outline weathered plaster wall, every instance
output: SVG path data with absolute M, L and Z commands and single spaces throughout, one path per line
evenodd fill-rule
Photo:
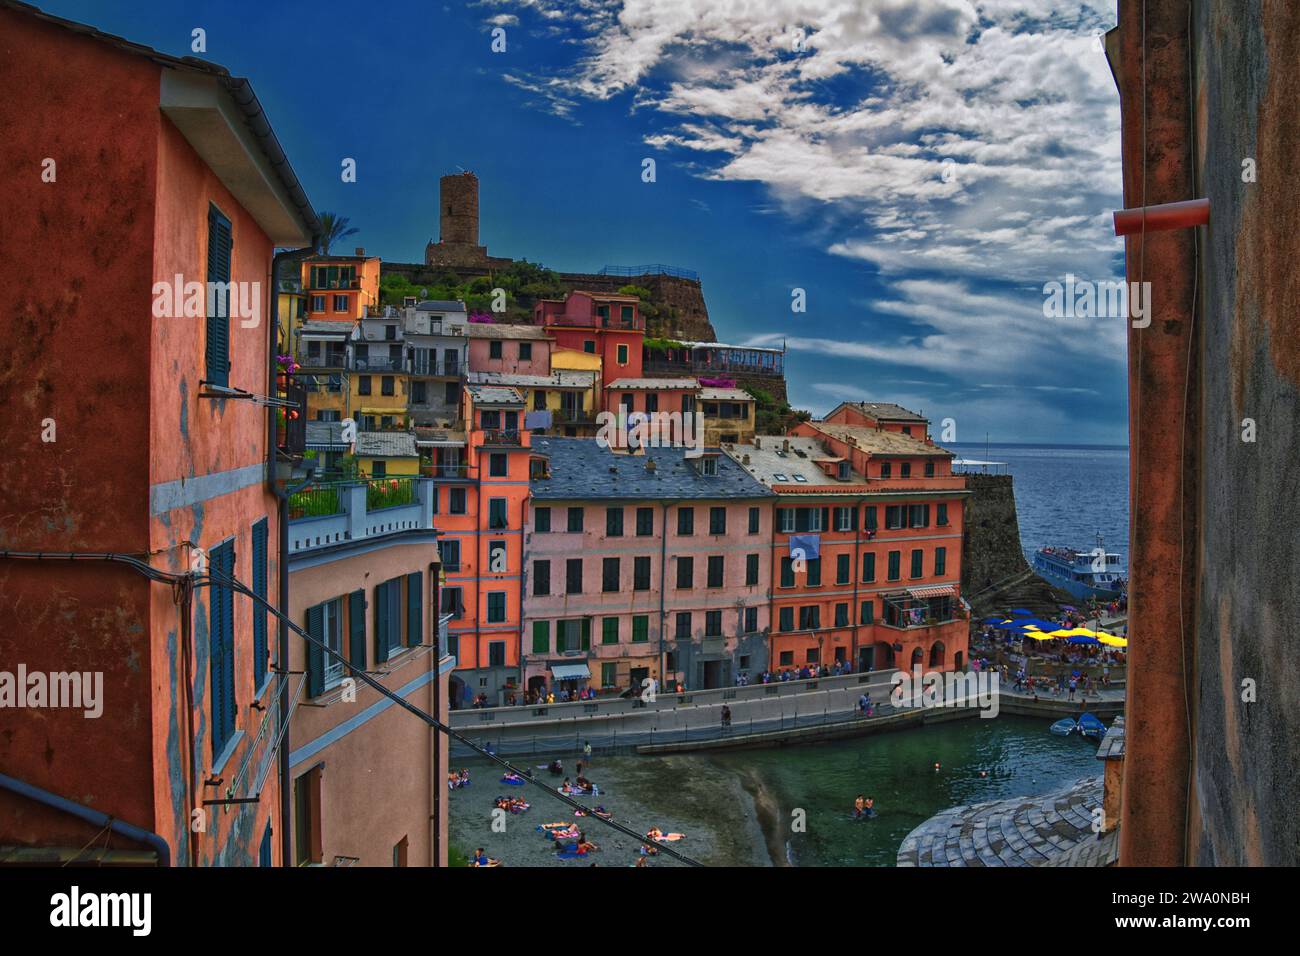
M 1284 0 L 1216 0 L 1194 4 L 1196 67 L 1196 141 L 1199 194 L 1210 197 L 1213 218 L 1201 248 L 1203 436 L 1199 451 L 1204 475 L 1197 612 L 1193 808 L 1188 861 L 1203 865 L 1296 865 L 1300 860 L 1300 819 L 1295 812 L 1300 764 L 1300 673 L 1294 665 L 1300 646 L 1300 589 L 1295 582 L 1300 556 L 1300 283 L 1300 188 L 1295 157 L 1300 139 L 1300 8 Z M 1258 682 L 1257 702 L 1242 702 L 1242 681 Z M 1241 181 L 1245 159 L 1255 160 L 1258 182 Z M 1256 422 L 1256 441 L 1242 441 L 1244 418 Z

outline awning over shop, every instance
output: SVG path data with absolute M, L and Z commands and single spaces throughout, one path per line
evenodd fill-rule
M 585 679 L 590 678 L 590 670 L 586 663 L 575 664 L 553 665 L 549 668 L 555 680 Z
M 921 599 L 927 599 L 946 596 L 951 596 L 955 594 L 955 587 L 950 585 L 928 587 L 912 588 L 907 589 L 909 595 L 914 598 Z

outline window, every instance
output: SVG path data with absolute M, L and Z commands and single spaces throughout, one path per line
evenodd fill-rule
M 759 582 L 760 560 L 760 555 L 756 554 L 750 554 L 746 556 L 746 580 L 745 582 L 747 586 L 756 586 Z
M 751 506 L 748 510 L 748 534 L 758 534 L 760 530 L 760 508 Z
M 393 651 L 400 647 L 401 638 L 402 611 L 400 602 L 402 579 L 394 578 L 376 585 L 374 589 L 374 633 L 375 659 L 376 663 L 386 662 Z
M 422 645 L 424 636 L 423 629 L 423 572 L 413 572 L 406 575 L 406 603 L 407 607 L 406 622 L 406 642 L 408 646 L 415 647 Z
M 712 588 L 720 588 L 723 586 L 724 574 L 724 556 L 709 556 L 707 563 L 707 587 Z
M 206 317 L 205 356 L 205 380 L 212 385 L 229 386 L 230 354 L 229 331 L 229 284 L 231 280 L 232 235 L 230 221 L 214 206 L 210 206 L 208 216 L 208 237 L 206 278 L 209 283 L 223 283 L 224 295 L 219 291 L 210 299 L 214 313 Z
M 783 607 L 779 609 L 779 630 L 783 632 L 794 631 L 794 609 L 791 607 Z
M 700 475 L 713 477 L 718 475 L 718 460 L 716 456 L 712 455 L 706 455 L 700 459 Z
M 456 586 L 440 588 L 440 613 L 445 614 L 451 614 L 455 620 L 464 616 L 463 588 Z
M 549 507 L 539 507 L 534 510 L 534 531 L 540 533 L 549 533 L 551 529 L 551 511 Z
M 601 687 L 606 688 L 617 687 L 617 662 L 610 662 L 601 664 Z
M 820 628 L 820 607 L 816 605 L 804 606 L 799 608 L 799 630 L 810 630 Z
M 807 587 L 818 587 L 822 585 L 821 576 L 821 558 L 807 559 L 806 580 Z
M 534 411 L 541 411 L 547 408 L 546 400 L 547 394 L 545 389 L 536 389 L 532 394 Z
M 489 503 L 489 509 L 488 528 L 492 530 L 503 530 L 508 528 L 507 511 L 507 499 L 501 498 L 490 498 Z
M 849 604 L 846 602 L 835 604 L 835 627 L 844 627 L 849 626 Z
M 346 295 L 336 295 L 332 297 L 333 299 L 333 311 L 338 312 L 347 312 L 349 297 Z
M 628 304 L 621 307 L 621 319 L 622 323 L 625 328 L 630 328 L 633 322 L 634 308 Z
M 869 625 L 874 623 L 874 600 L 868 599 L 861 602 L 861 614 L 860 623 L 864 625 Z
M 267 557 L 268 523 L 266 518 L 261 518 L 252 525 L 252 588 L 257 597 L 265 600 L 267 596 L 268 561 Z M 267 612 L 264 606 L 253 603 L 253 688 L 255 692 L 261 688 L 266 679 L 268 660 L 267 631 Z
M 654 509 L 651 507 L 638 507 L 636 510 L 636 536 L 653 536 L 654 532 Z
M 608 507 L 606 510 L 606 537 L 621 537 L 623 534 L 623 524 L 624 512 L 622 507 Z
M 537 655 L 548 655 L 550 651 L 550 621 L 534 621 L 532 627 L 532 654 Z
M 503 667 L 506 663 L 506 644 L 502 641 L 491 641 L 488 646 L 489 655 L 488 664 L 492 667 Z M 489 595 L 489 610 L 491 607 L 491 597 L 494 595 Z M 504 595 L 501 596 L 504 602 Z
M 489 477 L 508 477 L 508 455 L 501 453 L 492 453 L 489 458 Z
M 868 552 L 863 554 L 862 559 L 862 583 L 868 583 L 876 581 L 876 556 L 874 552 Z
M 911 478 L 911 462 L 902 462 L 900 465 L 900 478 Z
M 618 365 L 626 365 L 628 362 L 628 346 L 625 344 L 619 344 L 617 347 L 617 356 L 616 360 Z
M 725 507 L 710 507 L 710 534 L 715 535 L 721 535 L 726 533 L 726 522 L 727 512 Z
M 777 508 L 778 527 L 780 532 L 785 533 L 794 533 L 796 528 L 795 509 L 787 508 Z
M 571 533 L 579 533 L 583 532 L 583 516 L 584 512 L 582 507 L 569 507 L 567 510 L 567 531 Z
M 438 542 L 438 548 L 441 564 L 444 571 L 451 572 L 457 572 L 461 570 L 461 541 L 454 539 L 445 539 Z
M 311 298 L 311 305 L 310 312 L 323 313 L 325 310 L 325 305 L 326 297 L 322 295 L 313 295 Z
M 635 615 L 632 619 L 632 643 L 643 643 L 649 641 L 648 623 L 649 619 L 647 615 Z
M 929 526 L 929 504 L 910 505 L 908 526 L 912 528 L 923 528 Z
M 234 633 L 233 629 L 234 591 L 228 586 L 213 584 L 209 589 L 209 628 L 210 712 L 213 762 L 221 755 L 235 734 L 236 710 L 234 671 Z M 227 541 L 209 551 L 210 569 L 227 579 L 235 576 L 235 555 L 233 541 Z
M 936 526 L 943 527 L 949 525 L 948 516 L 948 505 L 945 503 L 936 503 Z
M 530 361 L 532 358 L 532 342 L 520 342 L 518 346 L 518 357 L 520 361 Z
M 602 626 L 601 643 L 606 645 L 611 644 L 617 644 L 619 641 L 619 617 L 604 617 L 602 620 Z
M 693 557 L 678 557 L 676 566 L 677 570 L 676 586 L 680 589 L 689 589 L 693 587 Z
M 788 557 L 781 557 L 779 588 L 793 588 L 795 585 L 795 577 L 792 559 Z
M 885 528 L 891 530 L 904 528 L 904 506 L 891 505 L 886 507 L 885 512 Z
M 617 593 L 620 589 L 620 558 L 603 558 L 602 563 L 602 592 L 607 593 Z
M 946 574 L 946 547 L 938 547 L 935 549 L 934 562 L 934 573 L 937 577 Z
M 650 392 L 646 394 L 645 401 L 645 412 L 652 413 L 659 411 L 659 397 L 657 393 Z
M 427 403 L 427 394 L 426 383 L 422 380 L 415 380 L 411 382 L 411 399 L 413 404 L 423 405 Z
M 584 352 L 591 354 L 594 354 L 596 350 L 596 342 L 593 340 L 584 340 L 583 347 Z
M 691 612 L 677 612 L 675 619 L 675 636 L 677 640 L 689 640 L 691 636 L 692 620 L 692 616 Z
M 887 580 L 892 581 L 896 581 L 900 579 L 901 551 L 888 551 L 888 559 Z
M 850 583 L 851 573 L 851 555 L 846 553 L 837 555 L 836 574 L 836 583 L 841 585 Z
M 533 566 L 533 596 L 550 596 L 550 560 L 535 560 Z
M 651 559 L 647 556 L 639 556 L 634 558 L 634 579 L 633 586 L 635 591 L 649 591 L 651 584 Z
M 744 609 L 743 621 L 743 625 L 745 633 L 755 633 L 758 629 L 758 611 L 757 607 L 748 607 Z
M 368 396 L 372 394 L 371 383 L 371 376 L 364 375 L 357 377 L 358 394 L 362 396 Z
M 911 578 L 919 578 L 923 576 L 923 550 L 919 549 L 915 549 L 911 551 L 911 561 L 910 574 Z
M 582 559 L 568 559 L 566 562 L 566 594 L 582 594 L 583 563 Z
M 779 664 L 782 666 L 789 666 L 793 664 L 793 651 L 780 651 Z
M 465 488 L 451 488 L 449 491 L 449 513 L 455 515 L 461 515 L 466 514 L 467 508 L 467 493 Z
M 302 866 L 323 862 L 323 854 L 320 824 L 321 764 L 294 779 L 294 856 L 296 865 Z
M 372 477 L 386 477 L 386 468 L 387 462 L 381 459 L 374 459 L 372 462 L 371 473 Z
M 500 360 L 503 356 L 503 346 L 500 340 L 489 341 L 489 358 L 495 360 Z
M 891 464 L 887 462 L 883 462 L 880 466 L 880 477 L 883 479 L 889 479 L 892 475 L 892 468 Z
M 719 609 L 706 611 L 705 634 L 706 637 L 718 637 L 722 636 L 722 613 Z
M 487 592 L 487 623 L 502 623 L 506 621 L 506 604 L 507 596 L 506 592 Z M 499 664 L 505 664 L 503 659 Z
M 925 477 L 934 477 L 935 473 L 935 463 L 932 461 L 927 461 L 924 466 L 924 471 Z
M 837 466 L 837 475 L 839 479 L 847 481 L 851 476 L 851 467 L 849 461 L 840 461 Z
M 679 507 L 677 513 L 677 534 L 680 536 L 688 536 L 693 535 L 693 526 L 694 510 L 690 507 Z
M 806 648 L 806 663 L 819 663 L 819 648 L 815 647 Z

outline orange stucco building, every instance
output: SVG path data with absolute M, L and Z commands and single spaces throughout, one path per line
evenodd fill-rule
M 101 675 L 102 693 L 96 718 L 77 708 L 6 709 L 0 736 L 0 843 L 30 862 L 88 861 L 185 865 L 271 865 L 281 861 L 278 779 L 259 729 L 274 716 L 274 618 L 226 583 L 232 577 L 277 602 L 279 505 L 273 490 L 273 412 L 254 398 L 275 393 L 273 250 L 309 246 L 319 225 L 247 82 L 199 59 L 180 60 L 17 4 L 0 3 L 0 125 L 25 134 L 8 140 L 2 300 L 0 402 L 11 418 L 0 460 L 6 506 L 0 514 L 0 661 L 36 672 Z M 233 282 L 229 314 L 204 299 L 210 282 Z M 117 832 L 109 850 L 84 850 L 104 827 Z M 194 588 L 175 580 L 193 568 L 206 569 Z

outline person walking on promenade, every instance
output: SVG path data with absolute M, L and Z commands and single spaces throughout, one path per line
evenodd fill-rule
M 592 746 L 590 741 L 585 741 L 583 750 L 585 761 L 588 767 L 590 767 L 592 755 Z
M 721 711 L 721 724 L 723 730 L 729 729 L 731 725 L 731 711 L 728 705 L 724 704 Z

